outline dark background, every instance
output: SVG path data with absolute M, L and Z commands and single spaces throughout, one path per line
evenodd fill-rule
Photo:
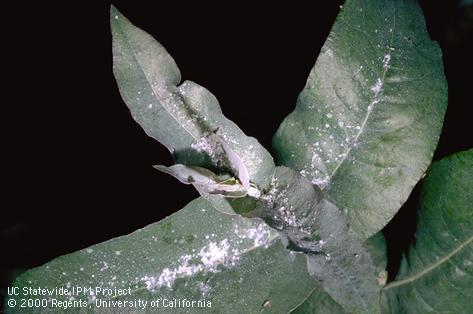
M 192 188 L 181 184 L 150 167 L 157 163 L 170 164 L 173 160 L 165 148 L 147 136 L 133 120 L 120 96 L 112 73 L 111 38 L 109 27 L 109 2 L 89 6 L 70 2 L 49 7 L 28 4 L 3 11 L 9 19 L 3 39 L 8 57 L 3 59 L 5 86 L 2 120 L 3 136 L 2 199 L 0 279 L 3 294 L 7 284 L 23 270 L 40 265 L 56 257 L 132 231 L 159 220 L 181 208 L 198 195 Z M 190 79 L 208 88 L 218 99 L 226 116 L 232 120 L 247 134 L 256 137 L 269 151 L 272 136 L 285 116 L 294 109 L 296 97 L 302 88 L 338 12 L 341 1 L 325 1 L 324 5 L 308 6 L 302 4 L 257 6 L 238 3 L 212 6 L 175 4 L 158 5 L 157 1 L 117 1 L 112 3 L 134 23 L 157 38 L 174 58 L 182 72 L 183 79 Z M 444 54 L 445 70 L 449 86 L 449 105 L 441 138 L 434 159 L 438 160 L 452 153 L 472 147 L 471 96 L 472 51 L 468 46 L 472 41 L 473 9 L 453 1 L 421 1 L 431 37 L 439 42 Z M 384 231 L 388 241 L 391 275 L 397 269 L 400 255 L 413 240 L 419 190 L 417 186 L 411 197 Z

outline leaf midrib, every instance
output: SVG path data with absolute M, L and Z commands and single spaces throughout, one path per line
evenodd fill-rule
M 443 264 L 469 244 L 473 242 L 473 235 L 468 239 L 462 243 L 445 256 L 423 270 L 409 277 L 405 278 L 401 280 L 394 281 L 383 288 L 383 290 L 386 290 L 408 284 L 416 280 L 430 272 Z
M 345 153 L 346 158 L 341 158 L 337 165 L 331 172 L 328 176 L 328 182 L 330 183 L 333 177 L 342 164 L 347 160 L 351 151 L 356 145 L 360 136 L 363 132 L 369 118 L 375 107 L 377 103 L 374 103 L 376 96 L 370 101 L 368 106 L 372 105 L 371 109 L 367 113 L 361 125 L 359 130 L 352 143 L 348 148 Z M 389 48 L 392 47 L 395 29 L 396 25 L 395 20 L 396 22 L 396 14 L 394 1 L 392 0 L 393 16 L 393 23 L 390 41 L 390 46 L 388 49 L 387 54 L 391 54 Z M 383 71 L 381 77 L 381 82 L 384 91 L 385 80 L 386 74 L 390 67 L 383 67 Z M 377 95 L 379 99 L 382 95 L 382 91 L 380 91 L 380 95 Z
M 273 236 L 272 234 L 268 239 L 268 243 L 271 243 L 271 245 L 274 245 L 274 241 L 280 238 L 279 233 L 275 232 L 272 232 Z M 242 251 L 240 255 L 241 256 L 242 256 L 258 248 L 263 247 L 263 245 L 256 245 L 258 246 L 253 245 L 247 249 Z M 179 211 L 178 211 L 165 218 L 158 222 L 161 223 L 168 220 L 172 217 L 177 215 L 181 212 Z M 147 288 L 143 286 L 144 287 L 137 288 L 131 291 L 130 295 L 134 294 L 134 293 L 142 291 L 146 289 L 147 291 Z M 209 202 L 207 200 L 208 204 L 212 207 L 212 209 L 229 216 L 234 216 L 227 213 L 219 211 L 219 210 Z M 104 298 L 104 300 L 112 300 L 117 298 L 121 296 L 114 296 L 112 297 Z M 247 218 L 245 219 L 249 219 L 251 218 Z
M 264 247 L 264 245 L 253 245 L 247 249 L 242 251 L 240 255 L 241 256 L 242 256 L 258 248 Z M 130 291 L 130 296 L 136 293 L 144 290 L 148 290 L 148 288 L 143 286 Z M 268 239 L 268 242 L 272 244 L 273 246 L 275 239 L 276 241 L 279 237 L 279 233 L 273 233 L 274 235 Z M 122 296 L 116 296 L 107 298 L 103 298 L 103 300 L 112 300 Z M 193 275 L 188 278 L 195 276 L 196 274 Z M 224 264 L 225 261 L 221 263 Z M 180 277 L 182 278 L 186 278 L 184 277 Z M 177 278 L 175 279 L 181 279 Z
M 173 115 L 171 111 L 159 101 L 158 94 L 155 89 L 153 85 L 147 75 L 145 71 L 143 66 L 139 60 L 134 48 L 131 44 L 129 40 L 127 35 L 122 28 L 120 22 L 116 22 L 117 26 L 124 38 L 126 43 L 131 51 L 134 59 L 138 65 L 150 88 L 153 92 L 153 94 L 158 102 L 175 121 L 195 140 L 199 139 L 183 125 L 177 117 Z

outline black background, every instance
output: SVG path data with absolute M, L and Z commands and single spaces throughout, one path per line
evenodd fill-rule
M 151 168 L 156 163 L 170 164 L 173 160 L 165 148 L 147 136 L 133 120 L 120 96 L 112 73 L 111 40 L 109 25 L 109 1 L 93 5 L 60 3 L 48 7 L 30 4 L 4 9 L 8 19 L 3 38 L 7 55 L 3 60 L 5 85 L 2 121 L 3 172 L 1 235 L 1 266 L 0 273 L 2 294 L 11 279 L 23 270 L 43 264 L 53 258 L 132 231 L 158 220 L 180 209 L 198 195 L 194 190 Z M 235 122 L 246 134 L 256 137 L 269 151 L 272 136 L 283 118 L 294 109 L 296 97 L 302 88 L 338 12 L 341 1 L 325 1 L 323 5 L 288 4 L 259 6 L 229 3 L 212 6 L 175 4 L 161 4 L 157 1 L 117 1 L 112 3 L 134 23 L 151 34 L 162 43 L 177 62 L 183 77 L 206 87 L 217 97 L 226 116 Z M 434 158 L 438 160 L 452 153 L 472 147 L 471 94 L 472 53 L 468 46 L 471 42 L 473 14 L 472 7 L 461 6 L 455 1 L 444 2 L 421 1 L 431 37 L 439 42 L 443 50 L 445 69 L 449 85 L 449 104 L 442 136 Z M 413 241 L 419 188 L 417 186 L 410 199 L 385 229 L 388 242 L 391 274 L 397 269 L 400 253 Z

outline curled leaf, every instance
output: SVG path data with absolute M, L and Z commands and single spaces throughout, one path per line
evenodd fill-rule
M 250 182 L 248 170 L 242 159 L 225 141 L 225 140 L 215 133 L 211 133 L 194 142 L 191 146 L 193 148 L 200 153 L 206 154 L 210 159 L 212 164 L 221 171 L 229 171 L 235 174 L 238 178 L 243 186 L 248 189 L 250 185 Z
M 257 140 L 248 136 L 234 123 L 224 116 L 215 96 L 205 88 L 191 81 L 181 81 L 181 74 L 175 62 L 163 46 L 150 35 L 135 26 L 112 6 L 111 11 L 111 27 L 113 38 L 113 70 L 122 98 L 130 110 L 132 116 L 148 135 L 166 146 L 178 163 L 190 166 L 208 167 L 216 161 L 219 169 L 223 161 L 218 159 L 226 154 L 235 173 L 245 187 L 249 188 L 249 181 L 261 188 L 267 187 L 275 165 L 271 156 Z M 220 147 L 215 153 L 217 158 L 210 161 L 198 151 L 210 142 Z
M 185 184 L 191 184 L 202 194 L 218 194 L 227 197 L 244 197 L 247 193 L 247 189 L 234 178 L 230 178 L 222 180 L 215 174 L 211 171 L 205 168 L 193 166 L 186 166 L 181 164 L 177 164 L 169 167 L 158 165 L 154 166 L 156 169 L 173 176 L 181 182 Z

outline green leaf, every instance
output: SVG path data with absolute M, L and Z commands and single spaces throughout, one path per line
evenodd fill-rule
M 367 249 L 370 253 L 372 257 L 377 270 L 378 275 L 382 271 L 386 270 L 388 262 L 387 251 L 386 241 L 384 236 L 382 232 L 378 232 L 367 240 L 365 243 Z
M 325 199 L 321 190 L 297 172 L 289 168 L 277 166 L 270 191 L 260 197 L 263 204 L 254 213 L 262 218 L 271 226 L 279 231 L 288 249 L 306 254 L 309 275 L 316 279 L 328 294 L 348 312 L 365 313 L 375 312 L 378 305 L 379 290 L 374 263 L 369 253 L 358 236 L 348 225 L 343 215 L 335 206 Z
M 301 304 L 290 313 L 297 314 L 309 314 L 313 313 L 334 314 L 343 314 L 348 313 L 327 294 L 321 285 L 317 285 L 313 290 L 310 296 Z
M 365 243 L 366 248 L 370 253 L 375 265 L 378 282 L 379 287 L 385 287 L 388 277 L 387 266 L 388 262 L 387 249 L 386 241 L 382 232 L 380 231 L 368 239 Z
M 327 314 L 332 313 L 334 314 L 347 313 L 344 309 L 327 294 L 321 285 L 317 285 L 307 299 L 291 312 L 292 313 L 300 314 L 311 313 L 323 313 Z M 367 240 L 365 244 L 373 259 L 377 270 L 378 276 L 387 274 L 383 271 L 386 269 L 387 263 L 386 243 L 383 234 L 379 232 Z
M 473 169 L 473 148 L 451 156 L 433 164 L 429 170 L 422 188 L 417 230 L 415 243 L 404 257 L 395 281 L 387 285 L 383 290 L 388 298 L 389 308 L 392 313 L 424 313 L 428 312 L 443 313 L 470 313 L 473 308 Z
M 221 160 L 215 158 L 211 143 L 213 134 L 217 134 L 235 155 L 227 154 L 228 159 L 232 162 L 239 178 L 244 174 L 238 170 L 245 168 L 239 162 L 243 162 L 251 182 L 261 188 L 268 186 L 274 165 L 271 155 L 252 137 L 248 137 L 232 122 L 223 115 L 217 100 L 208 90 L 191 81 L 180 82 L 181 78 L 177 65 L 161 44 L 149 35 L 132 24 L 112 6 L 111 11 L 111 27 L 113 38 L 113 69 L 122 97 L 129 108 L 134 119 L 142 126 L 146 133 L 166 146 L 173 155 L 177 163 L 208 168 L 213 167 L 221 171 Z
M 441 130 L 447 102 L 447 86 L 443 71 L 441 51 L 436 43 L 430 40 L 420 7 L 413 1 L 348 0 L 341 11 L 298 99 L 296 109 L 283 121 L 273 140 L 278 163 L 295 169 L 325 190 L 331 201 L 345 213 L 352 227 L 366 239 L 387 224 L 408 197 L 413 187 L 429 166 Z
M 192 312 L 202 310 L 207 313 L 257 313 L 262 310 L 277 313 L 284 313 L 295 307 L 313 288 L 314 282 L 307 273 L 304 256 L 286 250 L 282 244 L 277 233 L 259 219 L 250 219 L 218 212 L 204 199 L 200 198 L 188 204 L 185 208 L 160 222 L 148 226 L 129 235 L 113 239 L 80 251 L 60 257 L 44 265 L 23 274 L 12 284 L 21 288 L 28 287 L 54 288 L 91 287 L 130 289 L 132 294 L 114 297 L 99 294 L 80 296 L 53 296 L 59 300 L 83 300 L 92 304 L 100 301 L 148 301 L 147 313 L 176 313 Z M 211 308 L 200 309 L 178 308 L 150 308 L 150 302 L 159 298 L 171 300 L 175 298 L 211 302 Z M 64 312 L 63 308 L 10 308 L 11 313 Z M 120 310 L 127 312 L 136 309 L 118 308 L 102 309 L 92 306 L 91 312 L 105 312 L 116 313 Z M 19 302 L 21 295 L 14 298 Z

